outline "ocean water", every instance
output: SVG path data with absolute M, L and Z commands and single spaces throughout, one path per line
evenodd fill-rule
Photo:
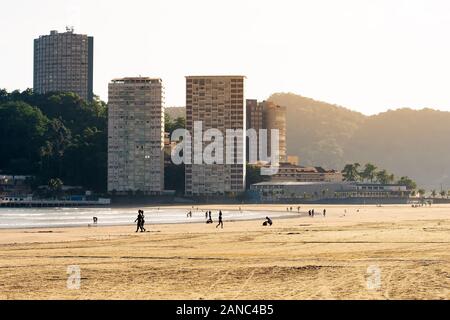
M 89 226 L 93 224 L 93 217 L 98 217 L 98 226 L 128 225 L 133 224 L 137 216 L 138 208 L 0 208 L 0 229 L 19 228 L 37 228 Z M 189 210 L 161 208 L 143 208 L 145 212 L 145 218 L 146 224 L 196 223 L 205 222 L 205 211 L 193 211 L 193 217 L 188 219 L 186 215 Z M 246 211 L 230 211 L 222 210 L 224 222 L 238 220 L 264 220 L 266 216 L 273 218 L 289 217 L 296 214 L 284 212 Z M 212 210 L 212 218 L 215 223 L 218 219 L 218 211 Z

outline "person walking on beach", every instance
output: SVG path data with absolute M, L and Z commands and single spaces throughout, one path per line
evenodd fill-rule
M 326 209 L 324 209 L 323 212 L 323 216 L 326 217 Z
M 223 230 L 223 222 L 222 215 L 222 211 L 219 211 L 219 222 L 217 226 L 216 227 L 217 229 L 220 225 Z
M 140 226 L 141 232 L 146 232 L 146 230 L 144 226 L 145 224 L 145 220 L 144 211 L 142 210 L 140 210 L 141 214 L 141 224 Z
M 206 211 L 205 214 L 205 220 L 208 220 L 208 211 Z
M 142 230 L 142 222 L 143 218 L 141 214 L 141 209 L 140 211 L 139 209 L 137 218 L 134 222 L 136 223 L 137 221 L 137 226 L 136 233 L 140 230 Z
M 315 213 L 314 209 L 312 209 L 312 217 L 314 217 Z
M 308 211 L 309 216 L 313 215 L 311 214 L 311 210 Z

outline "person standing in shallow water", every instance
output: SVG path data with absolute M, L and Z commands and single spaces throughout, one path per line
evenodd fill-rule
M 223 230 L 223 224 L 222 211 L 219 211 L 219 222 L 217 226 L 216 227 L 217 229 L 220 225 Z

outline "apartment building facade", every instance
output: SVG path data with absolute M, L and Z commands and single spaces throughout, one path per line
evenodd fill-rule
M 93 100 L 93 65 L 94 43 L 93 37 L 74 33 L 73 29 L 68 29 L 63 34 L 56 31 L 51 31 L 50 35 L 44 35 L 34 40 L 34 67 L 33 88 L 36 93 L 43 94 L 50 92 L 74 92 L 87 102 Z
M 266 155 L 270 157 L 272 153 L 271 143 L 272 129 L 278 130 L 279 138 L 278 142 L 279 144 L 279 153 L 278 162 L 286 162 L 287 160 L 286 120 L 286 108 L 268 101 L 260 102 L 254 99 L 246 99 L 247 129 L 254 129 L 258 135 L 255 148 L 253 149 L 257 152 L 258 160 L 264 160 L 259 158 L 260 154 L 259 146 L 260 140 L 260 129 L 267 129 L 267 148 Z M 247 146 L 247 161 L 251 160 L 249 156 L 250 150 Z
M 160 194 L 164 189 L 164 91 L 162 80 L 157 78 L 140 77 L 130 78 L 113 79 L 109 85 L 108 120 L 108 191 L 121 193 L 140 192 L 147 194 Z
M 235 195 L 245 192 L 245 146 L 246 114 L 244 102 L 244 76 L 187 76 L 186 81 L 186 128 L 192 135 L 194 131 L 195 122 L 202 122 L 203 132 L 209 129 L 218 129 L 225 138 L 227 130 L 241 130 L 242 134 L 239 139 L 235 139 L 233 163 L 212 164 L 196 163 L 186 164 L 185 178 L 186 196 Z M 200 142 L 199 137 L 193 136 L 193 145 Z M 210 142 L 202 141 L 201 150 Z M 227 155 L 223 154 L 224 162 Z M 220 151 L 225 153 L 226 149 L 224 146 L 224 150 Z M 194 161 L 195 154 L 191 157 Z

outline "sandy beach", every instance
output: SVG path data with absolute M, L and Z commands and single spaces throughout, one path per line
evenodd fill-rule
M 224 230 L 203 223 L 159 225 L 149 225 L 147 233 L 135 233 L 135 226 L 26 229 L 0 230 L 0 299 L 450 299 L 450 205 L 414 208 L 407 206 L 302 206 L 303 213 L 289 219 L 274 219 L 273 227 L 262 227 L 262 221 L 227 221 L 226 215 Z M 80 289 L 67 288 L 68 266 L 78 266 L 81 273 Z M 286 206 L 241 206 L 246 210 L 286 211 Z M 303 212 L 313 208 L 317 211 L 313 219 Z M 230 210 L 238 206 L 221 206 Z M 326 207 L 327 217 L 321 216 Z M 217 212 L 213 211 L 213 218 L 217 219 Z

